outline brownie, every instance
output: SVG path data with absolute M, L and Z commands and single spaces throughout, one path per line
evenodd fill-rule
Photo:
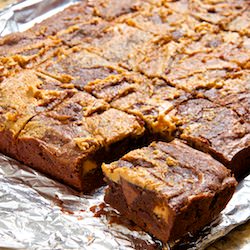
M 188 142 L 189 144 L 202 151 L 207 152 L 232 170 L 236 177 L 239 178 L 250 172 L 249 171 L 250 139 L 249 123 L 244 121 L 236 112 L 231 109 L 219 105 L 205 99 L 199 99 L 192 99 L 183 102 L 175 109 L 168 113 L 168 118 L 169 116 L 172 122 L 174 116 L 176 121 L 178 121 L 177 129 L 179 133 L 179 137 Z
M 104 79 L 110 75 L 115 75 L 123 71 L 122 69 L 109 62 L 105 59 L 97 55 L 92 52 L 85 49 L 80 46 L 76 46 L 70 49 L 60 51 L 61 52 L 38 66 L 36 69 L 54 78 L 66 83 L 70 84 L 79 90 L 83 90 L 85 85 L 93 81 L 100 79 Z
M 158 36 L 144 44 L 140 49 L 130 54 L 128 62 L 130 68 L 134 70 L 142 73 L 150 77 L 158 77 L 164 79 L 170 84 L 179 88 L 181 88 L 189 92 L 193 92 L 200 88 L 210 88 L 216 85 L 219 80 L 227 75 L 227 73 L 240 71 L 244 68 L 248 67 L 247 64 L 250 59 L 247 52 L 247 47 L 244 45 L 243 40 L 238 37 L 238 33 L 235 33 L 228 37 L 209 32 L 209 35 L 203 35 L 198 41 L 189 39 L 185 39 L 181 42 L 177 42 L 170 38 L 165 36 Z M 227 37 L 228 41 L 224 41 Z
M 248 69 L 243 71 L 235 72 L 228 73 L 226 77 L 217 82 L 217 86 L 210 89 L 200 89 L 198 95 L 205 97 L 211 101 L 220 105 L 225 106 L 233 110 L 246 122 L 250 123 L 250 73 Z
M 58 32 L 67 30 L 68 29 L 73 26 L 75 26 L 79 24 L 80 23 L 87 22 L 93 18 L 94 18 L 93 14 L 93 10 L 90 8 L 88 8 L 88 4 L 87 6 L 88 1 L 82 0 L 75 4 L 68 7 L 62 11 L 46 19 L 40 23 L 35 24 L 30 30 L 41 37 L 45 37 L 57 35 Z
M 237 183 L 228 169 L 208 155 L 190 147 L 177 139 L 169 143 L 161 142 L 153 142 L 149 146 L 129 152 L 117 161 L 110 164 L 103 164 L 102 168 L 107 181 L 109 185 L 105 195 L 105 201 L 115 208 L 124 216 L 138 224 L 142 229 L 150 233 L 164 242 L 176 240 L 188 234 L 193 234 L 215 219 L 227 204 L 234 192 Z
M 112 107 L 140 117 L 145 122 L 148 129 L 152 134 L 162 136 L 166 139 L 172 139 L 172 132 L 176 130 L 175 120 L 171 121 L 168 116 L 168 112 L 174 108 L 175 106 L 188 98 L 188 94 L 183 91 L 170 86 L 163 80 L 157 79 L 149 79 L 136 73 L 125 72 L 114 76 L 110 76 L 103 80 L 91 82 L 85 86 L 85 90 L 99 98 L 109 102 Z
M 97 17 L 93 18 L 84 22 L 80 22 L 73 26 L 70 26 L 68 29 L 64 30 L 58 32 L 55 37 L 56 37 L 61 40 L 63 44 L 65 44 L 70 47 L 78 45 L 83 45 L 83 44 L 87 47 L 89 47 L 93 39 L 98 39 L 100 38 L 102 33 L 104 33 L 106 29 L 108 29 L 110 25 L 111 24 Z
M 16 65 L 22 68 L 27 67 L 31 68 L 60 52 L 60 49 L 70 46 L 82 44 L 83 42 L 88 43 L 92 39 L 98 37 L 101 32 L 107 27 L 107 22 L 98 18 L 93 16 L 91 11 L 88 10 L 85 0 L 83 2 L 73 6 L 68 7 L 67 9 L 38 24 L 26 31 L 21 33 L 19 32 L 11 34 L 0 39 L 0 61 L 10 61 L 9 65 L 16 70 Z M 57 22 L 53 21 L 57 19 Z
M 244 9 L 244 10 L 241 14 L 234 18 L 229 22 L 223 25 L 224 30 L 235 31 L 237 31 L 239 34 L 248 36 L 249 38 L 250 32 L 250 7 L 248 4 L 248 7 Z
M 30 50 L 34 47 L 42 44 L 46 42 L 47 38 L 55 35 L 59 32 L 62 31 L 66 32 L 69 28 L 78 24 L 82 22 L 86 22 L 93 18 L 92 12 L 89 13 L 88 9 L 86 8 L 87 4 L 86 1 L 82 1 L 75 5 L 71 6 L 47 19 L 46 19 L 40 23 L 34 25 L 33 27 L 26 31 L 13 33 L 4 37 L 0 39 L 0 56 L 5 56 L 13 54 L 20 53 L 25 51 Z
M 105 31 L 101 33 L 99 37 L 92 40 L 89 44 L 89 47 L 95 51 L 99 55 L 114 63 L 118 63 L 122 65 L 126 68 L 128 67 L 127 62 L 130 54 L 141 48 L 141 47 L 146 41 L 150 40 L 153 36 L 151 33 L 147 32 L 141 30 L 123 23 L 114 23 L 108 27 Z
M 162 6 L 157 6 L 152 5 L 143 8 L 134 13 L 130 13 L 126 15 L 120 17 L 115 21 L 118 22 L 125 23 L 133 27 L 137 27 L 137 28 L 151 33 L 155 35 L 161 35 L 170 36 L 174 41 L 179 41 L 188 37 L 190 37 L 193 39 L 197 39 L 200 35 L 199 26 L 203 24 L 190 15 L 181 13 Z M 212 23 L 211 25 L 207 25 L 207 26 L 213 27 Z
M 150 5 L 150 3 L 154 3 L 154 0 L 119 0 L 121 1 L 113 0 L 101 0 L 97 1 L 93 0 L 89 0 L 91 1 L 88 1 L 88 8 L 92 9 L 93 14 L 102 18 L 109 21 L 114 20 L 119 17 L 125 14 L 132 13 L 133 13 Z
M 164 6 L 176 11 L 184 14 L 188 14 L 194 16 L 197 20 L 202 21 L 209 23 L 215 24 L 222 28 L 231 21 L 235 19 L 243 13 L 249 6 L 248 1 L 240 0 L 229 0 L 215 1 L 211 1 L 189 0 L 181 0 L 177 1 L 164 1 Z
M 241 14 L 245 9 L 249 7 L 249 5 L 248 1 L 242 0 L 234 0 L 212 1 L 208 1 L 204 3 L 202 1 L 196 0 L 191 0 L 193 1 L 188 1 L 188 8 L 191 14 L 193 15 L 200 20 L 203 20 L 207 22 L 212 23 L 223 26 L 227 24 L 227 23 L 241 15 Z
M 110 103 L 129 94 L 133 92 L 140 92 L 147 93 L 150 97 L 152 93 L 152 86 L 150 86 L 151 82 L 145 77 L 139 74 L 132 72 L 125 71 L 118 74 L 113 74 L 104 79 L 100 79 L 95 81 L 90 82 L 84 86 L 84 90 L 90 93 L 99 99 L 102 99 Z
M 65 100 L 51 111 L 42 113 L 33 117 L 24 127 L 18 136 L 17 143 L 17 152 L 15 156 L 18 160 L 55 178 L 77 189 L 86 193 L 91 191 L 102 183 L 102 179 L 100 165 L 103 161 L 107 162 L 118 157 L 134 144 L 139 137 L 143 135 L 144 130 L 143 123 L 136 117 L 114 109 L 110 108 L 108 104 L 101 100 L 98 100 L 89 94 L 84 92 L 78 92 L 72 97 Z M 29 152 L 35 152 L 33 155 Z
M 32 117 L 41 112 L 51 109 L 59 103 L 65 98 L 70 96 L 76 91 L 70 87 L 68 88 L 67 84 L 62 83 L 41 73 L 31 70 L 25 70 L 12 77 L 7 78 L 0 83 L 0 134 L 1 138 L 0 143 L 0 151 L 15 157 L 15 139 L 25 125 Z

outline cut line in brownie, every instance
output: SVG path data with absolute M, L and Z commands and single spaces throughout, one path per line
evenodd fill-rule
M 109 186 L 105 195 L 105 201 L 115 208 L 124 216 L 138 224 L 142 229 L 150 233 L 164 242 L 175 240 L 180 238 L 189 233 L 193 234 L 208 224 L 219 215 L 220 211 L 225 207 L 233 194 L 237 183 L 228 169 L 208 155 L 190 147 L 177 139 L 169 143 L 161 142 L 153 142 L 149 146 L 129 152 L 117 161 L 110 164 L 103 164 L 102 168 Z

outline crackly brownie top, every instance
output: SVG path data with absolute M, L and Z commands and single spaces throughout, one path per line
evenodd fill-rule
M 157 192 L 157 196 L 166 198 L 169 202 L 170 206 L 184 206 L 188 201 L 188 200 L 197 195 L 204 195 L 204 197 L 219 190 L 226 185 L 235 185 L 235 179 L 230 177 L 230 171 L 228 170 L 221 164 L 208 155 L 190 147 L 178 140 L 175 140 L 169 143 L 161 142 L 153 142 L 147 147 L 132 151 L 122 157 L 119 161 L 109 164 L 110 165 L 103 164 L 103 170 L 106 176 L 112 181 L 119 183 L 122 178 L 129 182 L 142 188 Z

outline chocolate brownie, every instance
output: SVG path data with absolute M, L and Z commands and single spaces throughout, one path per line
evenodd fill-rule
M 169 143 L 159 142 L 153 142 L 147 147 L 132 151 L 125 155 L 117 161 L 110 164 L 103 164 L 102 168 L 107 181 L 109 185 L 105 195 L 105 201 L 110 204 L 119 211 L 122 215 L 133 221 L 145 230 L 164 242 L 178 239 L 189 233 L 193 234 L 208 224 L 219 215 L 220 211 L 225 207 L 235 190 L 236 182 L 228 169 L 208 155 L 196 150 L 177 140 L 175 140 Z
M 235 31 L 237 31 L 239 34 L 248 36 L 249 38 L 250 32 L 250 6 L 248 3 L 248 6 L 241 14 L 234 18 L 229 22 L 223 25 L 224 30 Z
M 55 15 L 45 20 L 40 23 L 36 24 L 28 30 L 24 32 L 19 32 L 8 35 L 0 39 L 0 56 L 5 56 L 20 53 L 29 49 L 31 50 L 35 45 L 46 43 L 47 38 L 57 35 L 58 32 L 62 31 L 66 32 L 70 27 L 72 30 L 72 26 L 75 26 L 82 22 L 86 22 L 93 18 L 92 12 L 87 9 L 87 1 L 82 1 L 75 5 L 69 7 Z
M 108 20 L 111 20 L 123 14 L 131 12 L 136 11 L 136 1 L 130 0 L 123 0 L 119 1 L 113 0 L 101 0 L 99 1 L 89 1 L 88 5 L 94 9 L 94 14 Z
M 18 160 L 55 178 L 81 191 L 88 192 L 102 183 L 100 164 L 104 161 L 108 162 L 125 152 L 129 146 L 131 147 L 139 137 L 143 135 L 144 130 L 143 123 L 136 117 L 114 109 L 110 108 L 108 104 L 101 100 L 98 100 L 89 94 L 84 92 L 80 92 L 60 104 L 51 111 L 43 113 L 32 118 L 24 127 L 18 136 L 17 143 L 17 152 L 15 156 Z
M 203 35 L 198 41 L 189 39 L 184 39 L 183 41 L 179 42 L 174 41 L 171 37 L 162 36 L 158 36 L 144 44 L 140 49 L 129 55 L 128 63 L 131 69 L 142 73 L 150 77 L 158 77 L 166 80 L 169 84 L 185 90 L 191 92 L 195 91 L 200 88 L 210 88 L 216 85 L 221 78 L 226 76 L 228 72 L 236 72 L 244 68 L 248 67 L 247 64 L 250 58 L 247 52 L 247 47 L 243 45 L 243 37 L 242 39 L 238 37 L 238 33 L 231 34 L 232 36 L 227 37 L 228 41 L 223 41 L 227 38 L 224 32 L 224 36 L 209 32 L 209 35 Z M 220 39 L 225 39 L 221 41 Z
M 226 77 L 217 82 L 217 87 L 209 89 L 200 89 L 198 95 L 202 96 L 217 104 L 230 108 L 236 112 L 246 122 L 250 123 L 250 70 L 244 70 L 242 71 L 228 73 Z
M 100 36 L 89 43 L 90 48 L 94 49 L 97 54 L 105 58 L 113 63 L 121 63 L 124 67 L 128 67 L 127 62 L 129 55 L 130 54 L 141 48 L 144 43 L 153 37 L 151 33 L 140 30 L 134 27 L 124 24 L 116 23 L 109 26 L 105 31 L 100 34 Z
M 51 17 L 46 19 L 40 23 L 35 24 L 30 30 L 41 37 L 45 37 L 57 35 L 57 33 L 61 31 L 66 30 L 73 26 L 77 26 L 80 23 L 86 22 L 94 18 L 92 9 L 88 8 L 87 3 L 88 5 L 88 1 L 82 0 L 75 4 L 68 7 L 62 11 L 56 14 Z
M 126 72 L 115 76 L 106 77 L 106 79 L 94 81 L 85 86 L 85 90 L 89 92 L 97 97 L 109 102 L 112 107 L 138 116 L 144 120 L 149 131 L 154 134 L 161 135 L 166 139 L 172 139 L 172 132 L 176 130 L 175 120 L 171 121 L 168 116 L 168 112 L 174 108 L 175 106 L 188 98 L 188 94 L 183 91 L 167 85 L 167 84 L 164 80 L 154 79 L 149 79 L 136 73 Z
M 249 7 L 249 1 L 241 0 L 234 0 L 212 1 L 206 1 L 204 4 L 202 1 L 198 0 L 190 0 L 192 1 L 187 1 L 188 3 L 188 9 L 190 14 L 194 15 L 197 19 L 223 26 L 224 25 L 241 15 L 241 14 L 245 9 Z
M 39 63 L 40 63 L 47 59 L 59 50 L 57 46 L 63 46 L 58 39 L 50 39 L 50 38 L 42 40 L 39 39 L 31 42 L 26 42 L 26 38 L 22 39 L 21 41 L 14 45 L 12 43 L 15 39 L 19 40 L 19 36 L 22 37 L 22 36 L 26 37 L 26 34 L 18 33 L 14 33 L 0 40 L 0 64 L 4 69 L 4 77 L 15 75 L 17 72 L 21 71 L 25 68 L 32 68 Z
M 119 17 L 125 14 L 132 13 L 136 12 L 141 9 L 147 8 L 152 4 L 156 4 L 154 3 L 158 1 L 152 0 L 119 0 L 121 1 L 113 0 L 101 0 L 97 1 L 93 0 L 89 0 L 88 3 L 88 8 L 92 9 L 93 14 L 102 18 L 109 21 L 114 20 Z
M 62 83 L 41 73 L 31 70 L 25 70 L 12 77 L 6 79 L 0 83 L 0 138 L 1 136 L 0 145 L 0 151 L 15 157 L 15 139 L 28 121 L 38 113 L 51 109 L 59 103 L 65 98 L 72 95 L 75 91 L 73 88 L 68 88 L 67 84 Z
M 180 104 L 177 108 L 172 110 L 168 115 L 172 121 L 174 116 L 178 123 L 179 137 L 186 141 L 191 145 L 200 150 L 208 153 L 228 167 L 231 168 L 236 177 L 239 178 L 245 174 L 249 173 L 250 138 L 249 127 L 249 123 L 244 121 L 238 114 L 231 109 L 221 106 L 205 99 L 191 99 Z
M 54 78 L 66 83 L 70 84 L 80 90 L 83 90 L 84 86 L 89 83 L 96 80 L 100 79 L 104 79 L 110 75 L 115 75 L 123 71 L 121 68 L 117 67 L 113 64 L 105 59 L 79 46 L 73 48 L 61 51 L 61 52 L 38 66 L 36 69 Z
M 83 45 L 83 44 L 87 47 L 89 47 L 93 39 L 98 39 L 105 30 L 109 28 L 110 24 L 107 22 L 99 18 L 95 17 L 95 18 L 88 20 L 84 22 L 79 22 L 77 25 L 71 26 L 68 29 L 58 32 L 56 36 L 58 38 L 65 44 L 71 47 L 74 46 L 79 45 Z
M 198 38 L 201 32 L 196 32 L 199 30 L 199 26 L 203 24 L 199 22 L 199 21 L 190 15 L 177 12 L 165 7 L 161 6 L 160 7 L 152 5 L 149 5 L 146 9 L 146 7 L 134 13 L 130 13 L 120 17 L 115 21 L 118 22 L 125 23 L 133 27 L 137 27 L 137 28 L 151 33 L 155 35 L 163 35 L 170 36 L 173 40 L 178 41 L 184 39 L 188 37 L 192 37 L 192 39 Z M 206 25 L 211 27 L 214 25 Z

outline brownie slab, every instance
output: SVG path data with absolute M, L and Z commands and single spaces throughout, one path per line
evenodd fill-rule
M 190 147 L 178 140 L 175 140 L 169 143 L 159 142 L 153 142 L 147 147 L 132 151 L 125 155 L 117 161 L 110 164 L 103 164 L 102 168 L 109 186 L 105 195 L 105 201 L 115 208 L 124 216 L 133 221 L 145 230 L 164 242 L 178 239 L 189 233 L 193 234 L 209 223 L 218 216 L 220 212 L 226 205 L 230 199 L 235 189 L 237 183 L 228 169 L 208 155 Z
M 31 119 L 21 131 L 16 142 L 17 148 L 16 158 L 24 163 L 49 175 L 83 192 L 89 192 L 101 184 L 103 179 L 101 172 L 100 165 L 103 161 L 107 162 L 119 156 L 135 143 L 138 138 L 143 135 L 144 131 L 143 123 L 136 117 L 114 109 L 110 108 L 106 102 L 97 99 L 85 92 L 80 92 L 60 104 L 51 111 L 40 114 Z

